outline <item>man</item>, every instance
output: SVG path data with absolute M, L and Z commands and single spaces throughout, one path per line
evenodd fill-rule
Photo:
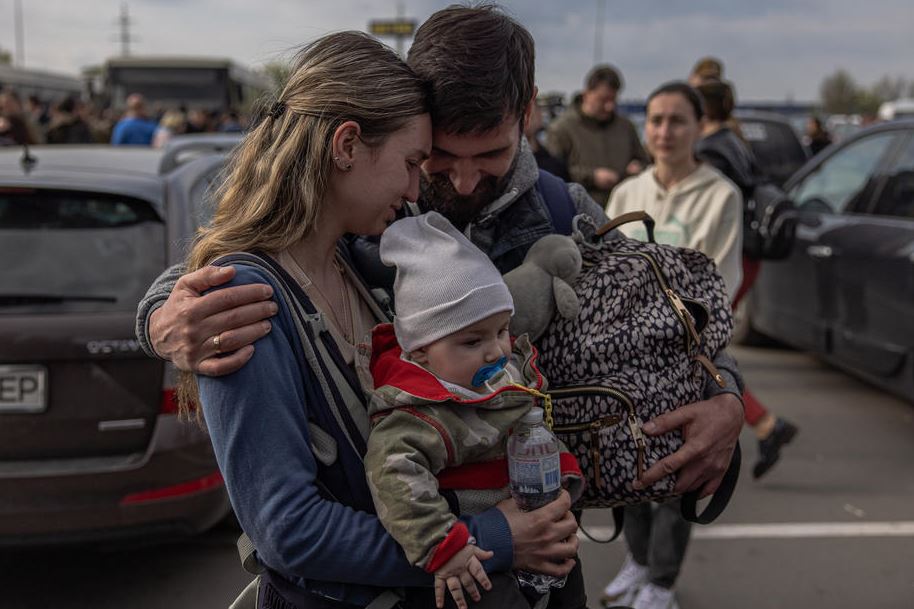
M 535 107 L 534 48 L 531 34 L 495 7 L 453 7 L 436 12 L 417 32 L 407 62 L 421 76 L 430 81 L 434 144 L 430 156 L 423 164 L 420 206 L 442 212 L 488 255 L 503 274 L 519 265 L 530 246 L 541 236 L 555 232 L 547 204 L 536 185 L 539 174 L 522 129 Z M 201 297 L 204 290 L 229 280 L 233 272 L 209 267 L 179 278 L 182 269 L 175 267 L 159 278 L 139 307 L 137 334 L 146 351 L 171 360 L 180 368 L 210 375 L 228 374 L 244 365 L 253 354 L 251 343 L 270 330 L 266 321 L 275 311 L 266 286 L 251 285 L 219 290 Z M 654 435 L 682 427 L 687 439 L 683 448 L 646 471 L 643 481 L 648 485 L 672 472 L 679 472 L 678 490 L 700 489 L 704 496 L 716 490 L 727 467 L 743 420 L 733 361 L 724 355 L 716 361 L 729 378 L 729 391 L 685 407 L 645 425 L 645 431 Z M 585 213 L 605 222 L 603 212 L 579 184 L 566 185 L 576 213 Z M 555 594 L 560 607 L 584 607 L 586 602 L 581 584 L 577 595 Z M 579 562 L 569 581 L 581 581 Z M 212 337 L 219 336 L 220 358 Z M 539 560 L 552 560 L 544 549 Z M 543 539 L 542 548 L 555 540 Z M 564 557 L 569 569 L 574 563 Z
M 629 176 L 639 173 L 651 160 L 642 146 L 637 131 L 631 121 L 616 112 L 616 99 L 622 88 L 622 80 L 617 71 L 609 65 L 599 65 L 592 69 L 586 78 L 584 90 L 574 105 L 548 128 L 546 146 L 550 153 L 566 163 L 572 180 L 583 185 L 597 204 L 605 205 L 614 186 Z
M 156 122 L 146 118 L 145 101 L 142 95 L 134 93 L 128 96 L 126 100 L 127 110 L 123 118 L 118 121 L 113 130 L 111 141 L 111 145 L 127 145 L 150 146 L 157 126 Z

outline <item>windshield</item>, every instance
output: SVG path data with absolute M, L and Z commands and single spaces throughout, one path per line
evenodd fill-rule
M 149 285 L 165 267 L 165 236 L 164 225 L 149 203 L 137 199 L 103 194 L 53 190 L 0 188 L 0 257 L 4 262 L 0 275 L 0 314 L 134 311 Z

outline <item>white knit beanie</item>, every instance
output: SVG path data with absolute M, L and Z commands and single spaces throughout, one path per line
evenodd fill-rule
M 417 216 L 403 218 L 390 225 L 382 235 L 380 243 L 380 254 L 383 264 L 397 267 L 394 291 L 396 312 L 394 326 L 399 345 L 407 353 L 428 345 L 496 313 L 514 310 L 512 297 L 498 270 L 485 254 L 475 246 L 443 216 L 435 211 Z

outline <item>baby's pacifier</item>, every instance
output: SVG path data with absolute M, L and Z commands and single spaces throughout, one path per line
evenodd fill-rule
M 505 369 L 508 359 L 506 356 L 502 356 L 499 360 L 491 364 L 487 364 L 479 368 L 474 375 L 471 382 L 474 387 L 479 387 L 481 386 L 500 372 Z

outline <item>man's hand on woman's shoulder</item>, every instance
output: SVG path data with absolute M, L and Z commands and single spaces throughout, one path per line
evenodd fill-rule
M 209 376 L 222 376 L 238 370 L 250 359 L 254 351 L 253 342 L 270 332 L 272 326 L 268 319 L 277 312 L 277 304 L 271 300 L 273 291 L 271 286 L 263 284 L 240 285 L 212 291 L 204 295 L 207 290 L 225 284 L 235 276 L 235 268 L 207 266 L 180 277 L 165 303 L 150 315 L 148 332 L 152 346 L 160 357 L 169 360 L 179 369 Z

